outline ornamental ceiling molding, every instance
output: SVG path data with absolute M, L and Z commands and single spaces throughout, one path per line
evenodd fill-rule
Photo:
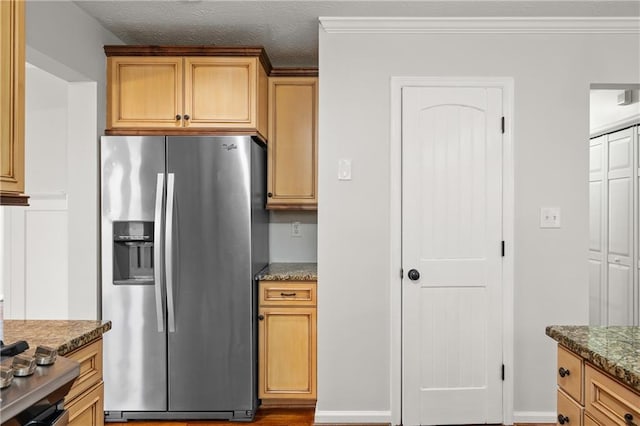
M 640 34 L 640 17 L 467 17 L 463 18 L 457 17 L 319 17 L 320 26 L 328 33 L 354 33 L 397 34 Z

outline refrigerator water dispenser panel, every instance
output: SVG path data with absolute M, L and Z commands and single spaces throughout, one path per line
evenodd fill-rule
M 154 231 L 154 222 L 133 221 L 113 222 L 113 284 L 118 285 L 152 285 L 154 282 L 154 262 L 153 251 L 154 243 L 153 239 Z

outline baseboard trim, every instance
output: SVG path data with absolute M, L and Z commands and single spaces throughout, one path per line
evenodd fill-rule
M 314 423 L 315 425 L 334 424 L 361 424 L 374 425 L 384 424 L 388 425 L 391 424 L 392 418 L 390 411 L 324 411 L 316 410 Z
M 523 412 L 514 411 L 513 416 L 513 420 L 514 424 L 529 423 L 550 423 L 555 424 L 557 419 L 557 414 L 554 412 L 544 412 L 522 411 Z

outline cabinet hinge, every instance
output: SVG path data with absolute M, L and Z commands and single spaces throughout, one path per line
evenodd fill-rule
M 503 117 L 505 116 L 501 117 L 501 129 L 503 135 L 505 132 L 505 117 Z
M 505 241 L 503 241 L 505 240 L 501 241 L 501 256 L 504 257 L 505 255 Z
M 503 382 L 505 379 L 505 366 L 506 365 L 502 364 L 501 369 L 501 376 Z
M 403 268 L 401 268 L 400 271 L 400 278 L 402 279 L 404 276 L 403 272 Z

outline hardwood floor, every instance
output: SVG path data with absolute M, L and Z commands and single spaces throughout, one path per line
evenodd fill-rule
M 265 409 L 261 407 L 256 414 L 255 421 L 250 425 L 269 426 L 314 426 L 314 408 L 309 408 L 291 409 L 271 408 Z M 150 422 L 142 421 L 134 421 L 127 423 L 107 423 L 106 426 L 240 426 L 244 423 L 221 421 L 154 421 Z M 556 423 L 542 424 L 517 424 L 513 426 L 552 426 Z
M 256 414 L 254 422 L 250 425 L 281 426 L 309 426 L 313 425 L 314 417 L 314 409 L 310 408 L 291 409 L 268 408 L 270 409 L 259 409 Z M 209 421 L 160 421 L 146 422 L 112 423 L 104 424 L 107 426 L 242 426 L 243 423 L 236 422 L 220 421 L 211 420 Z

